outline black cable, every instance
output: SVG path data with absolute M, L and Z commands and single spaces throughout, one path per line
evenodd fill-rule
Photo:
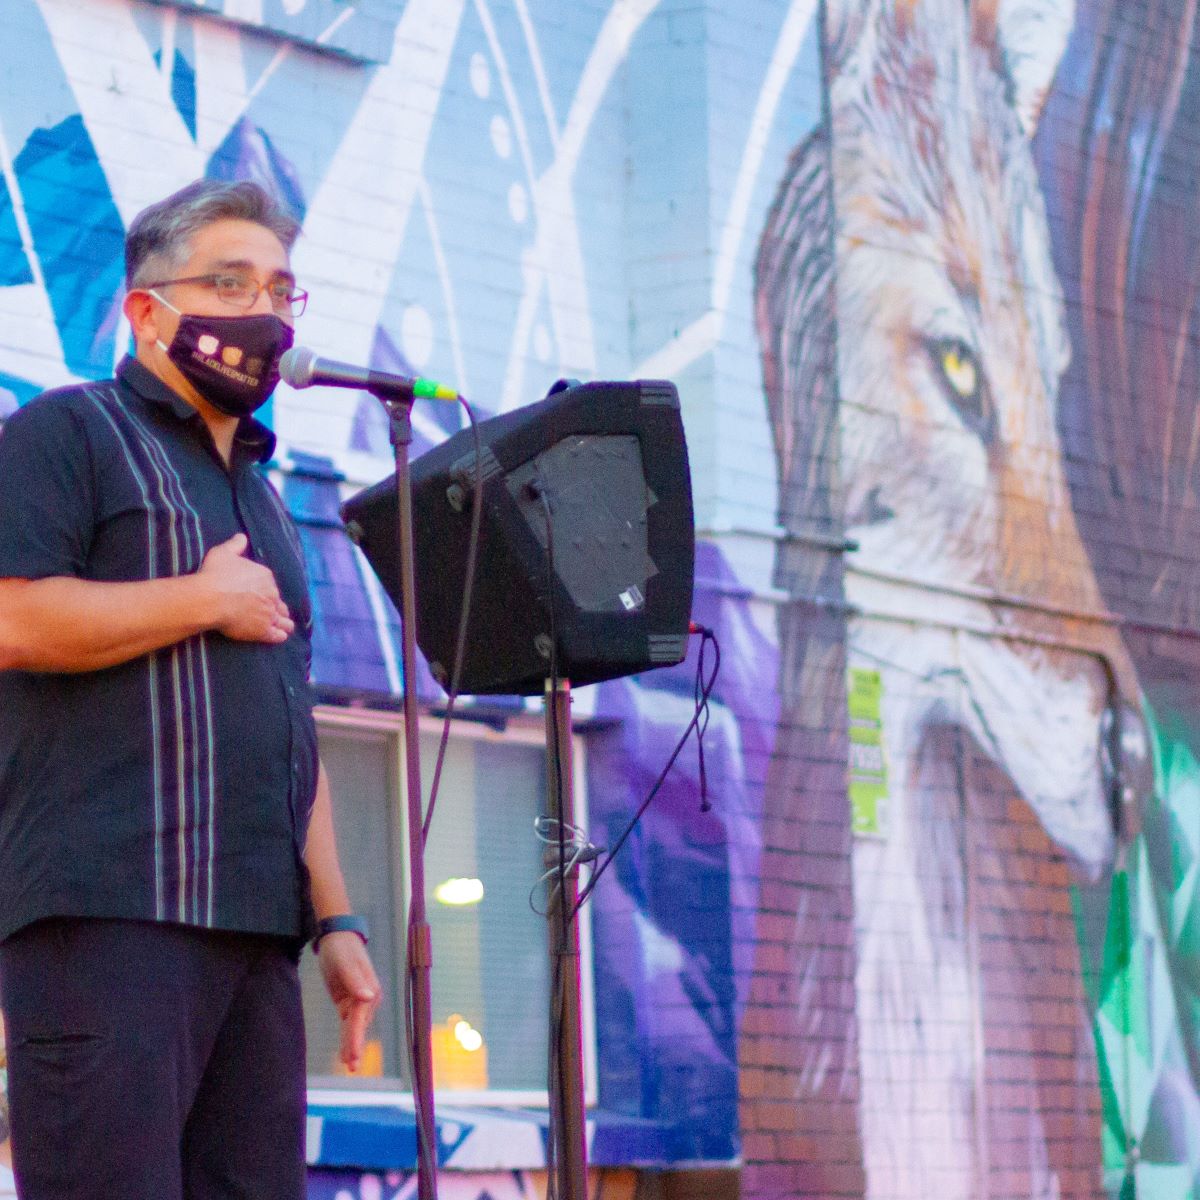
M 422 850 L 427 839 L 439 790 L 442 771 L 450 733 L 452 716 L 459 694 L 478 554 L 483 503 L 483 471 L 481 438 L 476 417 L 469 403 L 460 395 L 460 401 L 467 414 L 473 436 L 475 456 L 475 465 L 472 494 L 472 511 L 463 587 L 463 601 L 457 634 L 455 651 L 442 730 L 428 802 L 422 828 Z
M 692 630 L 701 636 L 701 649 L 698 658 L 697 675 L 698 685 L 696 710 L 652 787 L 630 821 L 615 842 L 606 857 L 598 863 L 587 884 L 581 891 L 571 915 L 576 915 L 639 822 L 662 785 L 693 731 L 699 730 L 701 760 L 703 764 L 702 736 L 708 722 L 708 702 L 716 683 L 720 668 L 720 648 L 715 633 L 706 627 L 694 625 Z M 714 658 L 713 669 L 706 680 L 701 674 L 705 660 L 704 648 L 708 642 L 712 643 Z M 708 811 L 706 776 L 702 765 L 701 772 L 702 800 L 701 805 L 702 811 Z
M 696 737 L 700 791 L 701 798 L 700 811 L 705 814 L 711 810 L 711 804 L 708 798 L 708 788 L 704 741 L 710 719 L 709 694 L 704 691 L 703 685 L 706 650 L 710 640 L 717 646 L 715 634 L 705 627 L 695 624 L 694 629 L 702 635 L 697 658 L 697 668 L 694 683 L 694 700 L 697 712 L 702 715 L 696 730 Z M 716 652 L 719 659 L 719 646 Z

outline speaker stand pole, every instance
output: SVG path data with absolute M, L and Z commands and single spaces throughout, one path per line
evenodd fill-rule
M 437 1145 L 435 1131 L 432 1060 L 431 935 L 426 913 L 424 862 L 424 818 L 420 774 L 418 713 L 416 687 L 416 619 L 412 505 L 408 450 L 412 440 L 411 414 L 412 396 L 397 395 L 383 388 L 370 390 L 384 405 L 389 417 L 389 433 L 394 452 L 398 508 L 397 530 L 401 597 L 401 645 L 410 891 L 407 957 L 412 990 L 412 1052 L 414 1076 L 412 1083 L 417 1126 L 418 1200 L 437 1200 Z
M 551 1114 L 554 1138 L 558 1200 L 587 1200 L 587 1161 L 581 1019 L 579 922 L 575 909 L 578 897 L 578 867 L 560 859 L 553 840 L 549 847 L 557 873 L 557 888 L 552 887 L 548 910 L 552 981 L 550 1004 L 551 1029 L 557 1033 L 554 1055 L 558 1079 L 551 1081 L 551 1104 L 557 1103 L 557 1111 Z M 549 814 L 563 832 L 573 827 L 575 818 L 569 681 L 546 681 L 547 784 Z

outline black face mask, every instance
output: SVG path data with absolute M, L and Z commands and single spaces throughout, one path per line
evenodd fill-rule
M 279 382 L 278 364 L 281 355 L 293 345 L 293 329 L 274 313 L 226 317 L 181 314 L 178 328 L 169 347 L 159 340 L 158 345 L 204 398 L 223 414 L 240 418 L 252 414 L 267 400 Z M 155 294 L 158 300 L 179 312 Z

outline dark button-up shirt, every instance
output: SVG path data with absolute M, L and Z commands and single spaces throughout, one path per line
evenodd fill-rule
M 56 915 L 144 919 L 295 937 L 310 931 L 307 877 L 301 858 L 316 783 L 317 755 L 309 682 L 311 615 L 302 553 L 294 525 L 260 467 L 274 452 L 274 436 L 253 418 L 240 422 L 229 467 L 223 463 L 207 428 L 195 410 L 135 360 L 125 359 L 113 381 L 50 391 L 11 416 L 0 433 L 0 578 L 70 576 L 93 581 L 140 581 L 195 572 L 209 549 L 240 532 L 248 537 L 250 555 L 271 569 L 297 628 L 284 645 L 252 644 L 209 632 L 108 669 L 80 673 L 0 672 L 0 938 L 41 917 Z

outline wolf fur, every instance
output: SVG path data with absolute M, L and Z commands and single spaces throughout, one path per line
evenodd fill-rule
M 1085 882 L 1103 877 L 1135 823 L 1134 805 L 1122 803 L 1113 760 L 1145 761 L 1133 665 L 1104 607 L 1070 504 L 1055 421 L 1056 387 L 1070 357 L 1045 211 L 1028 143 L 1074 18 L 1070 0 L 829 0 L 825 8 L 829 123 L 795 155 L 762 242 L 758 267 L 758 314 L 782 486 L 781 515 L 796 539 L 779 554 L 779 582 L 796 590 L 829 590 L 829 557 L 803 548 L 804 537 L 838 522 L 854 544 L 839 582 L 851 612 L 846 633 L 848 664 L 883 672 L 882 725 L 890 791 L 885 837 L 855 839 L 852 848 L 859 1129 L 867 1192 L 872 1197 L 986 1196 L 996 1153 L 988 1142 L 980 1006 L 980 947 L 970 895 L 972 869 L 964 826 L 971 803 L 961 738 L 1001 767 L 1054 846 Z M 1040 1113 L 1030 1111 L 1023 1163 L 1031 1196 L 1063 1193 Z M 792 615 L 780 630 L 784 663 L 803 663 L 804 617 Z M 830 334 L 835 312 L 837 403 L 830 405 L 819 339 Z M 832 255 L 820 250 L 823 221 L 835 231 Z

